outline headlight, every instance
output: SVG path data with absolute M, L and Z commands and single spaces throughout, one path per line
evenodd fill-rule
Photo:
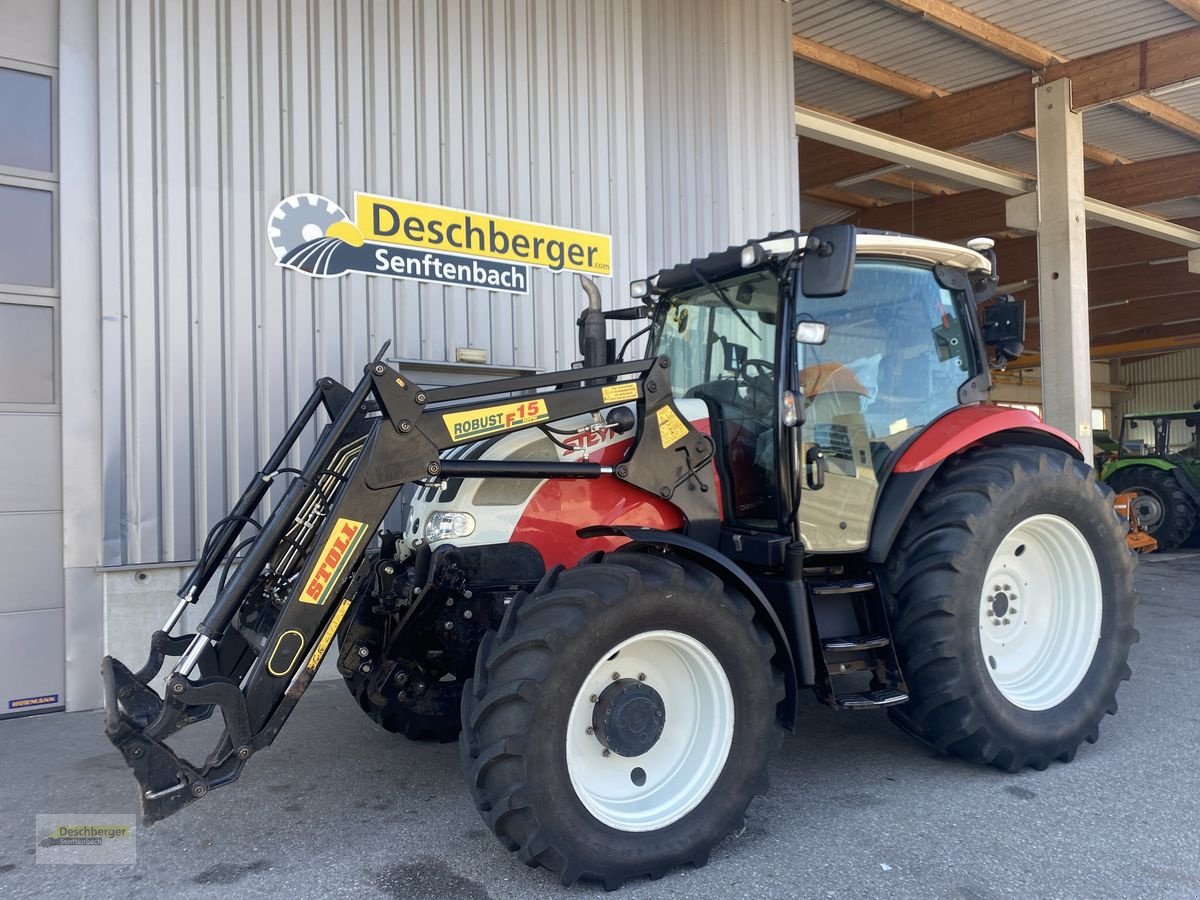
M 463 512 L 432 512 L 428 519 L 425 528 L 425 537 L 427 541 L 431 542 L 453 538 L 461 538 L 471 535 L 475 528 L 475 519 L 471 514 Z

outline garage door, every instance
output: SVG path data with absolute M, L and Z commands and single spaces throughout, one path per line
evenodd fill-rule
M 0 512 L 0 554 L 5 574 L 0 583 L 0 719 L 64 707 L 64 618 L 60 420 L 57 348 L 59 304 L 56 244 L 57 178 L 54 142 L 54 69 L 5 61 L 0 68 L 0 186 Z

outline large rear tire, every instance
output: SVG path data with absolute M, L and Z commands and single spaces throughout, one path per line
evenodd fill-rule
M 1082 741 L 1095 742 L 1103 716 L 1117 711 L 1116 693 L 1121 681 L 1129 679 L 1128 651 L 1135 640 L 1133 562 L 1108 488 L 1096 480 L 1093 470 L 1062 452 L 1039 448 L 1004 447 L 974 450 L 948 462 L 924 492 L 889 558 L 884 576 L 897 609 L 895 640 L 911 700 L 893 716 L 901 725 L 946 752 L 1015 772 L 1026 766 L 1042 770 L 1053 760 L 1071 761 Z
M 703 568 L 659 555 L 627 551 L 591 557 L 572 570 L 553 569 L 532 593 L 513 602 L 498 631 L 487 634 L 479 650 L 475 676 L 464 692 L 460 746 L 465 777 L 484 822 L 527 864 L 552 869 L 566 885 L 581 879 L 602 882 L 609 890 L 638 875 L 655 878 L 684 863 L 704 865 L 714 844 L 743 825 L 745 811 L 753 796 L 767 791 L 767 760 L 780 735 L 774 710 L 783 696 L 782 678 L 771 667 L 775 644 L 755 619 L 751 604 Z
M 1119 470 L 1110 477 L 1109 484 L 1117 492 L 1136 490 L 1139 494 L 1132 505 L 1142 527 L 1158 541 L 1160 551 L 1174 549 L 1184 543 L 1196 528 L 1200 512 L 1180 485 L 1176 474 L 1150 465 L 1137 464 Z

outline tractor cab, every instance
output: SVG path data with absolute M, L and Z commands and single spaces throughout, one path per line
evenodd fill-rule
M 822 261 L 787 262 L 797 240 L 777 237 L 751 246 L 751 252 L 722 254 L 662 272 L 645 284 L 657 294 L 651 354 L 671 357 L 671 387 L 676 397 L 700 399 L 706 404 L 717 449 L 726 524 L 735 528 L 785 532 L 792 508 L 794 473 L 803 470 L 809 491 L 800 507 L 801 538 L 808 550 L 822 552 L 862 551 L 867 545 L 880 486 L 905 445 L 931 423 L 957 406 L 985 400 L 989 381 L 970 282 L 991 275 L 991 262 L 977 251 L 910 237 L 858 232 L 848 280 L 831 296 L 811 296 L 805 293 L 804 268 Z M 796 341 L 799 325 L 800 337 L 814 328 L 822 343 Z M 803 421 L 796 442 L 788 422 Z

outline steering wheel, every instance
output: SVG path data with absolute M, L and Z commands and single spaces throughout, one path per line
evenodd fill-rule
M 756 358 L 749 358 L 742 363 L 736 374 L 736 381 L 747 388 L 746 405 L 758 412 L 765 405 L 773 408 L 775 401 L 774 391 L 776 367 L 774 363 L 768 360 Z

